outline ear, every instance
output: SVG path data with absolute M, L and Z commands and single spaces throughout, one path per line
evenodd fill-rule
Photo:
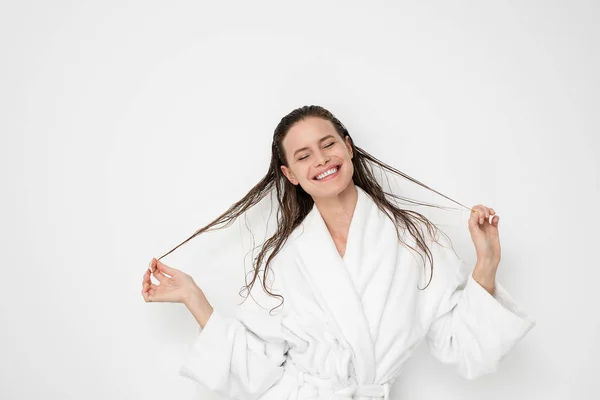
M 282 164 L 281 169 L 282 172 L 290 182 L 294 185 L 298 185 L 298 182 L 294 177 L 289 168 Z
M 351 160 L 353 157 L 353 155 L 351 141 L 350 136 L 346 136 L 345 139 L 346 144 Z

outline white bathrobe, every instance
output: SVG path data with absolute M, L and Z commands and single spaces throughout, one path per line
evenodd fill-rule
M 433 277 L 429 286 L 423 291 L 431 272 L 430 265 L 424 270 L 421 258 L 398 241 L 394 224 L 375 204 L 367 193 L 357 186 L 358 199 L 349 230 L 345 255 L 341 258 L 316 205 L 293 233 L 271 264 L 271 291 L 284 296 L 284 304 L 270 315 L 268 311 L 281 301 L 266 295 L 259 283 L 251 292 L 259 305 L 249 297 L 238 309 L 236 318 L 227 318 L 215 310 L 193 344 L 180 370 L 180 374 L 227 398 L 236 399 L 389 399 L 390 386 L 418 345 L 425 340 L 433 356 L 443 363 L 454 364 L 458 373 L 469 380 L 495 371 L 503 358 L 535 324 L 534 320 L 521 310 L 504 288 L 496 281 L 494 297 L 472 278 L 473 267 L 458 259 L 452 249 L 433 242 L 428 243 L 434 258 Z M 415 241 L 405 234 L 404 239 L 415 248 Z

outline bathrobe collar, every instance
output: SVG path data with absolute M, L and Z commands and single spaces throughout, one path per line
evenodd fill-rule
M 372 383 L 375 377 L 375 359 L 373 339 L 369 330 L 369 326 L 360 297 L 349 273 L 347 267 L 361 259 L 360 253 L 364 250 L 368 250 L 369 243 L 364 243 L 365 237 L 363 233 L 369 216 L 376 205 L 364 190 L 357 186 L 358 197 L 349 230 L 344 258 L 340 256 L 324 221 L 315 204 L 299 228 L 300 233 L 295 242 L 298 266 L 306 277 L 321 305 L 330 318 L 334 322 L 354 353 L 354 366 L 358 383 Z

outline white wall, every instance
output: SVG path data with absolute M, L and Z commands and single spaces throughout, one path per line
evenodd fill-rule
M 498 373 L 468 382 L 432 358 L 423 344 L 392 390 L 393 399 L 597 399 L 600 352 L 597 249 L 599 189 L 598 163 L 600 39 L 598 3 L 566 0 L 561 2 L 526 1 L 498 2 L 368 2 L 275 2 L 41 1 L 1 2 L 0 23 L 1 240 L 0 398 L 7 399 L 217 399 L 192 381 L 178 376 L 178 368 L 197 333 L 197 324 L 182 304 L 145 303 L 139 291 L 148 261 L 170 250 L 243 196 L 267 171 L 272 133 L 280 118 L 296 107 L 317 103 L 331 110 L 349 129 L 358 146 L 464 205 L 486 204 L 499 213 L 503 254 L 498 279 L 538 324 L 501 364 Z M 213 305 L 229 313 L 239 299 L 248 234 L 241 224 L 228 229 L 200 236 L 163 260 L 193 275 Z M 440 217 L 451 230 L 460 255 L 475 260 L 463 211 L 448 211 Z M 452 207 L 456 204 L 422 191 L 421 199 Z

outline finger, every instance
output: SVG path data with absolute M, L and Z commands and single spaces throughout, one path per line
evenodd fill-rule
M 477 209 L 476 208 L 472 208 L 471 211 L 470 219 L 473 219 L 478 220 L 479 218 L 479 213 Z
M 157 289 L 158 291 L 158 286 L 154 284 L 145 284 L 144 287 L 141 292 L 146 302 L 153 301 L 157 301 L 156 297 Z
M 153 275 L 158 281 L 162 283 L 164 280 L 168 279 L 162 272 L 157 269 L 156 269 L 153 274 Z
M 494 216 L 492 219 L 492 224 L 494 227 L 498 227 L 500 217 L 498 216 Z
M 482 224 L 487 220 L 489 223 L 489 216 L 490 216 L 489 212 L 489 208 L 482 205 L 477 205 L 476 207 L 479 212 L 479 223 Z
M 485 206 L 482 206 L 485 212 L 485 217 L 489 222 L 490 218 L 490 208 Z
M 160 271 L 169 275 L 169 276 L 173 276 L 177 270 L 168 266 L 160 261 L 158 259 L 157 261 L 157 267 Z
M 150 276 L 150 271 L 148 270 L 147 269 L 143 277 L 142 283 L 142 287 L 144 287 L 144 284 L 147 283 L 151 283 Z
M 144 283 L 142 290 L 142 294 L 152 291 L 153 293 L 157 291 L 159 287 L 158 285 L 150 283 Z
M 475 210 L 473 210 L 469 219 L 468 224 L 470 229 L 478 225 L 479 221 L 479 215 L 477 211 Z
M 143 297 L 145 302 L 150 302 L 151 300 L 152 295 L 151 295 L 149 290 L 144 290 L 142 291 L 142 295 Z
M 144 287 L 144 285 L 152 285 L 152 282 L 149 270 L 146 270 L 146 272 L 144 275 L 144 277 L 142 283 L 142 287 Z
M 149 275 L 150 271 L 148 270 L 146 270 L 143 276 L 142 283 L 144 283 L 149 277 Z
M 482 224 L 485 219 L 489 220 L 489 208 L 483 205 L 480 205 L 476 206 L 479 211 L 480 215 L 480 221 Z
M 143 294 L 143 296 L 146 302 L 156 302 L 157 300 L 155 296 L 155 292 L 152 290 L 150 290 Z
M 481 224 L 484 222 L 485 210 L 483 210 L 481 205 L 477 205 L 471 208 L 473 209 L 472 216 L 474 213 L 478 223 Z
M 149 263 L 149 269 L 152 273 L 153 272 L 156 270 L 156 260 L 157 259 L 153 258 L 152 259 Z
M 147 291 L 149 289 L 157 290 L 159 287 L 159 285 L 155 284 L 150 281 L 145 281 L 142 286 L 143 290 Z

